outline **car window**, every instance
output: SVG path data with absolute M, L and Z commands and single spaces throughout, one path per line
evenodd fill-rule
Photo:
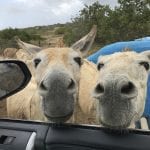
M 138 1 L 128 0 L 130 1 L 116 0 L 109 1 L 105 0 L 98 1 L 84 0 L 56 1 L 36 0 L 32 2 L 28 0 L 6 0 L 0 2 L 0 16 L 1 20 L 0 27 L 0 54 L 3 59 L 17 59 L 26 63 L 32 75 L 32 79 L 26 88 L 14 95 L 0 102 L 0 117 L 6 117 L 18 119 L 33 120 L 37 120 L 60 123 L 63 122 L 70 122 L 76 124 L 84 124 L 105 126 L 111 128 L 119 129 L 126 128 L 135 128 L 150 129 L 149 119 L 150 115 L 149 78 L 150 38 L 150 21 L 149 17 L 150 11 L 150 6 L 149 2 L 145 0 Z M 68 149 L 66 146 L 64 149 Z

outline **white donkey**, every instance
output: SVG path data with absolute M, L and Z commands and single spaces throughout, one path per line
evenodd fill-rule
M 73 115 L 72 119 L 71 121 L 79 123 L 88 123 L 93 121 L 95 117 L 91 112 L 89 116 L 80 110 L 79 101 L 82 99 L 86 99 L 86 103 L 83 104 L 86 110 L 93 109 L 93 103 L 90 107 L 88 104 L 91 100 L 91 89 L 94 85 L 96 81 L 97 71 L 95 65 L 83 59 L 82 56 L 84 56 L 90 48 L 94 40 L 96 33 L 96 26 L 94 26 L 91 31 L 87 35 L 77 42 L 70 48 L 51 48 L 43 49 L 39 47 L 29 44 L 25 43 L 18 39 L 18 42 L 20 46 L 25 52 L 24 54 L 18 52 L 16 54 L 18 59 L 22 59 L 26 62 L 30 69 L 32 73 L 32 80 L 29 84 L 24 90 L 9 98 L 8 97 L 7 105 L 8 115 L 9 117 L 25 119 L 40 120 L 47 120 L 55 122 L 65 122 Z M 28 53 L 27 57 L 24 55 L 27 52 Z M 30 64 L 31 60 L 28 59 L 32 58 L 32 63 Z M 24 56 L 22 56 L 19 58 L 20 55 Z
M 150 55 L 150 51 L 146 51 L 141 53 L 131 52 L 123 52 L 115 53 L 111 55 L 105 56 L 100 57 L 97 66 L 99 72 L 99 76 L 94 90 L 93 95 L 96 100 L 97 107 L 96 108 L 96 112 L 97 118 L 100 124 L 107 127 L 111 128 L 120 129 L 130 127 L 134 127 L 134 123 L 140 119 L 144 111 L 146 97 L 147 87 L 147 82 L 149 73 Z M 148 129 L 146 125 L 142 127 Z

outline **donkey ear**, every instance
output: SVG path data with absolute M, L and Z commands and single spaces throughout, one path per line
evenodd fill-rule
M 94 24 L 90 32 L 78 41 L 71 46 L 74 50 L 79 51 L 81 52 L 82 56 L 86 56 L 86 55 L 88 51 L 91 47 L 94 41 L 97 31 L 97 26 L 95 25 Z
M 17 37 L 15 37 L 15 39 L 19 46 L 21 48 L 27 52 L 28 52 L 29 55 L 33 56 L 38 52 L 42 50 L 43 49 L 39 47 L 31 44 L 26 43 L 22 41 Z
M 145 56 L 149 59 L 149 63 L 150 61 L 150 50 L 146 50 L 146 51 L 139 53 Z

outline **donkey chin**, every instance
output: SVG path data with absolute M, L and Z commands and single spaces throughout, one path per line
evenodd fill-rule
M 118 109 L 107 111 L 111 108 L 104 108 L 108 110 L 106 111 L 101 111 L 101 114 L 99 118 L 99 121 L 101 125 L 107 128 L 113 129 L 117 129 L 120 130 L 134 127 L 134 123 L 140 118 L 139 114 L 137 114 L 135 110 L 130 107 L 129 110 L 122 109 L 116 110 Z M 104 109 L 103 107 L 102 109 Z
M 59 123 L 63 123 L 68 121 L 72 116 L 73 115 L 73 111 L 68 114 L 63 116 L 59 115 L 61 116 L 54 116 L 56 117 L 48 115 L 45 113 L 44 114 L 46 118 L 47 118 L 49 122 Z

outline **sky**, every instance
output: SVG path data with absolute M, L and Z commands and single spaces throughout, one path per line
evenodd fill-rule
M 70 21 L 70 19 L 78 15 L 80 10 L 84 8 L 84 4 L 85 4 L 89 5 L 93 3 L 97 0 L 0 0 L 0 30 L 3 29 L 11 27 L 12 28 L 22 28 L 36 26 L 46 25 L 50 25 L 58 23 L 65 23 Z M 107 4 L 111 6 L 112 8 L 117 5 L 117 0 L 98 0 L 101 4 Z

